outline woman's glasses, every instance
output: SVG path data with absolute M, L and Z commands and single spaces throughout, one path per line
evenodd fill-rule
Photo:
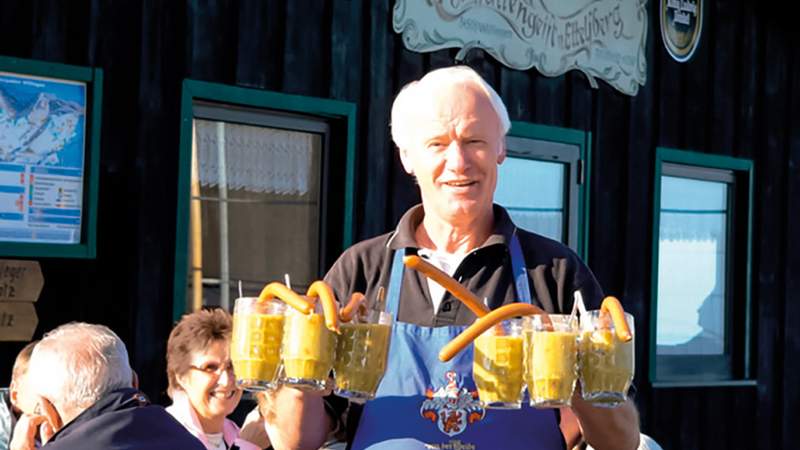
M 224 371 L 230 374 L 234 374 L 234 370 L 232 362 L 229 360 L 222 364 L 215 362 L 209 362 L 204 364 L 200 366 L 190 365 L 189 368 L 197 370 L 206 373 L 206 374 L 220 376 Z

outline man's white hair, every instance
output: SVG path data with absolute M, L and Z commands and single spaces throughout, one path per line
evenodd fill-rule
M 32 354 L 28 371 L 30 389 L 49 400 L 58 407 L 79 412 L 89 407 L 113 390 L 132 386 L 132 373 L 126 348 L 121 339 L 106 326 L 76 322 L 60 326 L 46 334 L 36 346 Z
M 411 82 L 404 86 L 395 99 L 391 113 L 391 137 L 399 149 L 408 149 L 413 145 L 414 129 L 414 118 L 420 114 L 420 107 L 424 107 L 433 94 L 448 85 L 469 84 L 479 88 L 486 95 L 498 117 L 503 135 L 507 133 L 510 128 L 510 121 L 507 109 L 497 92 L 476 72 L 468 66 L 452 66 L 431 71 L 419 80 Z

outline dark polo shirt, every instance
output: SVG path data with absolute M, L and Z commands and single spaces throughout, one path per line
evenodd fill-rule
M 593 274 L 571 249 L 558 242 L 518 228 L 513 223 L 504 208 L 494 205 L 494 231 L 483 245 L 467 254 L 453 275 L 456 279 L 481 298 L 486 298 L 488 306 L 492 309 L 518 300 L 513 281 L 509 242 L 515 232 L 520 240 L 529 279 L 529 284 L 534 303 L 551 313 L 569 313 L 572 307 L 574 291 L 581 290 L 587 309 L 598 309 L 602 299 L 602 291 Z M 394 251 L 405 251 L 415 255 L 419 247 L 415 239 L 415 230 L 422 220 L 424 213 L 422 205 L 416 205 L 401 218 L 395 231 L 357 243 L 343 253 L 325 277 L 325 281 L 331 285 L 338 299 L 348 299 L 353 292 L 363 292 L 369 301 L 375 300 L 379 287 L 388 288 Z M 445 294 L 438 311 L 434 312 L 426 278 L 414 270 L 405 269 L 397 320 L 430 327 L 471 324 L 477 317 L 449 293 Z M 330 413 L 344 421 L 347 442 L 352 442 L 362 407 L 351 403 L 349 410 L 346 400 L 330 395 L 326 401 Z
M 551 313 L 569 313 L 572 307 L 574 291 L 580 289 L 588 309 L 598 308 L 602 299 L 602 291 L 592 273 L 571 249 L 558 242 L 518 228 L 513 223 L 504 208 L 494 205 L 495 224 L 493 232 L 482 246 L 467 254 L 453 276 L 478 296 L 487 300 L 487 305 L 492 309 L 518 300 L 514 286 L 509 245 L 512 235 L 516 232 L 522 248 L 529 277 L 529 283 L 534 303 Z M 355 244 L 340 257 L 325 277 L 339 299 L 348 299 L 353 292 L 363 292 L 370 301 L 374 301 L 379 287 L 388 288 L 394 251 L 406 251 L 410 254 L 416 254 L 419 247 L 415 239 L 415 230 L 422 220 L 424 212 L 421 205 L 417 205 L 402 217 L 395 231 Z M 438 310 L 434 312 L 426 277 L 411 269 L 405 269 L 398 316 L 396 320 L 430 327 L 471 324 L 477 318 L 470 310 L 448 292 L 443 298 Z

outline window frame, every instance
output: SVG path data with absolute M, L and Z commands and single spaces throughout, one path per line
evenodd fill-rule
M 565 190 L 569 193 L 565 197 L 567 245 L 575 251 L 582 260 L 587 260 L 588 256 L 589 217 L 590 200 L 591 148 L 591 132 L 574 129 L 551 126 L 519 121 L 512 121 L 512 125 L 507 135 L 509 138 L 526 139 L 578 146 L 578 154 L 576 160 L 566 160 L 563 155 L 539 150 L 507 151 L 507 157 L 512 157 L 549 162 L 557 162 L 569 165 L 568 174 L 565 180 Z M 575 209 L 576 216 L 573 223 L 572 202 L 576 202 Z
M 342 204 L 343 208 L 341 243 L 343 248 L 350 246 L 353 240 L 355 177 L 356 115 L 356 105 L 349 102 L 232 86 L 189 79 L 184 79 L 182 89 L 177 194 L 176 233 L 173 299 L 173 320 L 178 320 L 186 311 L 186 281 L 188 274 L 188 244 L 192 143 L 192 127 L 195 116 L 195 105 L 206 102 L 249 109 L 262 109 L 271 114 L 296 115 L 344 122 L 346 130 L 341 130 L 342 138 L 346 139 L 344 170 L 345 174 Z M 327 197 L 323 186 L 320 199 L 322 216 L 326 216 Z M 328 164 L 329 156 L 323 152 L 323 167 Z M 327 222 L 327 217 L 321 217 L 321 226 Z
M 704 386 L 754 385 L 751 361 L 752 335 L 751 319 L 752 315 L 751 299 L 752 289 L 752 234 L 754 187 L 754 165 L 752 160 L 722 155 L 715 155 L 686 150 L 657 147 L 655 160 L 653 213 L 650 322 L 649 327 L 649 381 L 657 388 Z M 703 370 L 694 378 L 657 378 L 657 337 L 661 194 L 662 176 L 671 176 L 726 183 L 730 185 L 728 199 L 727 241 L 732 245 L 727 249 L 725 270 L 726 276 L 726 329 L 733 336 L 726 336 L 726 349 L 730 345 L 730 353 L 722 356 L 731 358 L 731 379 L 703 379 Z M 683 358 L 695 364 L 703 360 L 702 355 L 689 355 Z M 707 374 L 715 374 L 713 361 L 709 360 Z M 686 363 L 676 354 L 678 365 Z M 736 245 L 740 238 L 744 236 L 744 244 Z M 741 280 L 736 284 L 737 274 L 742 274 Z M 743 299 L 744 306 L 737 304 Z

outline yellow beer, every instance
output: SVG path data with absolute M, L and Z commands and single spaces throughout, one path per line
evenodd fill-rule
M 336 358 L 334 363 L 335 379 L 337 392 L 351 398 L 369 399 L 373 398 L 386 369 L 391 325 L 378 323 L 345 323 L 340 326 L 341 334 L 337 340 Z
M 244 389 L 253 390 L 261 390 L 275 386 L 280 360 L 280 353 L 284 324 L 283 305 L 276 302 L 260 302 L 255 298 L 241 298 L 236 300 L 233 318 L 233 325 L 230 354 L 236 376 L 237 384 Z
M 523 389 L 523 338 L 519 333 L 503 335 L 497 335 L 490 329 L 474 340 L 474 350 L 473 377 L 481 400 L 486 407 L 495 408 L 513 409 L 520 408 Z
M 635 364 L 634 351 L 634 340 L 623 342 L 618 338 L 613 328 L 590 329 L 595 327 L 585 327 L 581 335 L 579 350 L 580 366 L 580 378 L 583 398 L 594 403 L 599 406 L 614 406 L 625 401 L 627 392 L 631 385 L 634 375 Z M 633 331 L 632 317 L 627 317 L 629 325 Z M 591 311 L 587 320 L 596 320 Z
M 336 343 L 336 335 L 326 327 L 323 315 L 318 313 L 306 314 L 290 310 L 286 315 L 282 351 L 284 371 L 284 382 L 295 387 L 317 390 L 324 389 L 332 367 Z
M 558 315 L 550 315 L 553 329 L 548 331 L 543 323 L 538 321 L 530 335 L 529 343 L 525 351 L 528 358 L 526 361 L 528 389 L 532 406 L 541 407 L 550 407 L 569 406 L 577 377 L 577 340 L 578 336 L 573 317 Z

